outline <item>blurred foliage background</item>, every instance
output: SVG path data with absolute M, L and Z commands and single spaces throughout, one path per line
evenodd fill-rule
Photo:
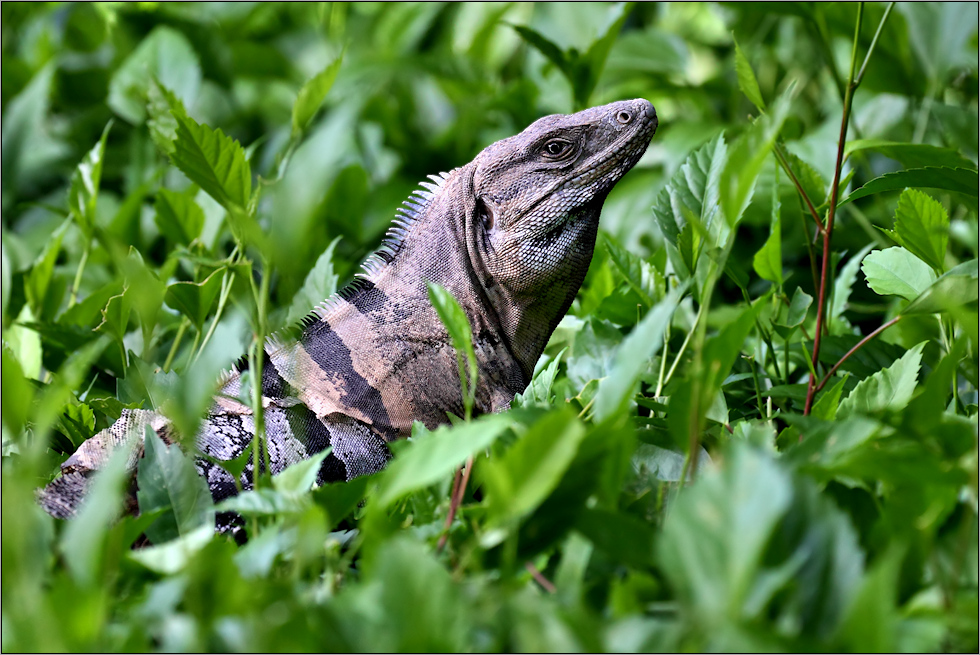
M 860 11 L 855 3 L 2 3 L 3 650 L 483 650 L 550 651 L 751 650 L 977 651 L 977 6 L 967 3 L 869 3 Z M 647 154 L 607 199 L 595 259 L 579 298 L 551 341 L 533 385 L 504 418 L 488 417 L 396 444 L 396 466 L 368 480 L 311 490 L 303 470 L 265 484 L 275 507 L 249 515 L 251 540 L 243 547 L 196 524 L 138 551 L 128 547 L 164 513 L 180 514 L 186 482 L 175 483 L 171 506 L 114 521 L 125 482 L 118 465 L 100 476 L 82 518 L 65 524 L 37 509 L 32 495 L 83 440 L 115 421 L 123 407 L 170 407 L 191 422 L 206 409 L 215 376 L 272 330 L 292 323 L 351 276 L 382 237 L 397 207 L 425 176 L 466 164 L 486 145 L 520 131 L 538 117 L 631 97 L 653 101 L 661 123 Z M 185 109 L 191 121 L 232 137 L 222 147 L 245 163 L 244 222 L 177 160 L 174 119 Z M 829 207 L 853 47 L 859 64 L 874 44 L 852 106 L 832 252 L 832 300 L 817 326 L 820 241 L 791 171 L 824 217 Z M 805 406 L 813 334 L 824 331 L 819 378 L 863 337 L 892 324 L 832 374 L 811 413 Z M 445 549 L 438 546 L 455 468 L 478 451 L 473 478 Z M 449 446 L 467 437 L 482 445 L 467 453 Z M 728 220 L 709 222 L 713 202 Z

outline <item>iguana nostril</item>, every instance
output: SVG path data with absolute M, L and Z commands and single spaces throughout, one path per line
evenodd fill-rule
M 632 120 L 632 116 L 629 112 L 625 111 L 620 111 L 617 115 L 617 119 L 619 123 L 624 124 L 628 123 Z

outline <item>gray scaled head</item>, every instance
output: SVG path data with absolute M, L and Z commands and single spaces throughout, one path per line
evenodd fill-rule
M 488 146 L 471 164 L 474 205 L 468 222 L 470 259 L 511 341 L 510 345 L 528 376 L 548 337 L 573 300 L 591 261 L 602 203 L 613 186 L 636 164 L 648 145 L 658 123 L 653 105 L 642 98 L 594 107 L 571 115 L 554 115 L 541 118 L 519 134 Z

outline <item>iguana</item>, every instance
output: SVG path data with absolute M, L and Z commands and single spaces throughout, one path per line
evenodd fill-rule
M 442 285 L 457 299 L 470 321 L 479 372 L 474 413 L 497 412 L 508 408 L 513 396 L 525 389 L 549 337 L 573 301 L 591 262 L 602 204 L 611 189 L 645 152 L 658 123 L 653 105 L 638 98 L 537 120 L 521 133 L 488 146 L 467 165 L 431 178 L 403 204 L 380 249 L 366 260 L 363 274 L 312 311 L 291 334 L 274 335 L 267 341 L 261 380 L 269 460 L 273 474 L 330 446 L 332 450 L 319 468 L 318 483 L 347 480 L 382 469 L 391 456 L 386 443 L 408 435 L 416 419 L 431 428 L 447 421 L 447 413 L 464 414 L 455 350 L 427 295 L 427 280 Z M 134 470 L 142 451 L 142 435 L 148 425 L 167 443 L 176 442 L 168 419 L 152 410 L 125 410 L 118 421 L 82 444 L 62 466 L 61 475 L 38 493 L 40 505 L 57 518 L 74 516 L 93 472 L 102 467 L 115 447 L 130 444 L 129 465 Z M 249 360 L 243 359 L 225 376 L 196 437 L 197 466 L 216 501 L 238 493 L 232 476 L 214 462 L 236 458 L 250 445 L 255 429 L 251 407 L 237 399 Z M 251 486 L 251 466 L 242 475 L 243 489 Z

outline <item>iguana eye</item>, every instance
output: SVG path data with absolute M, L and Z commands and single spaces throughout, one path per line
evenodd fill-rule
M 547 158 L 552 159 L 558 159 L 568 154 L 572 149 L 572 143 L 563 139 L 551 139 L 545 143 L 542 149 L 542 155 Z

